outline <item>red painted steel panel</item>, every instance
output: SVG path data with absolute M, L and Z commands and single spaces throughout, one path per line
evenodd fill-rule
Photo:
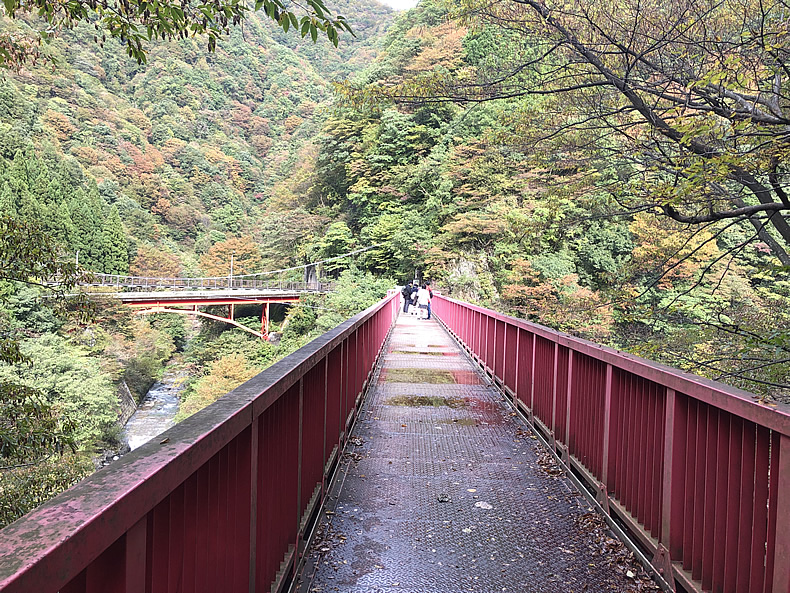
M 610 494 L 622 502 L 621 481 L 620 475 L 623 455 L 623 445 L 627 423 L 624 412 L 625 398 L 624 394 L 625 390 L 623 385 L 624 377 L 621 370 L 613 367 L 612 372 L 611 401 L 611 414 L 609 426 L 610 434 L 610 444 L 609 463 L 607 471 L 607 488 Z
M 125 561 L 125 543 L 123 539 L 113 544 L 100 555 L 88 568 L 85 574 L 85 593 L 96 593 L 119 592 L 124 590 L 126 585 L 124 569 Z
M 755 476 L 752 533 L 750 580 L 748 591 L 753 592 L 762 592 L 765 581 L 765 543 L 767 539 L 768 501 L 768 493 L 769 489 L 768 478 L 770 459 L 770 431 L 758 425 L 756 435 Z
M 684 441 L 687 443 L 685 461 L 685 470 L 683 500 L 683 519 L 682 523 L 684 527 L 682 534 L 682 563 L 684 570 L 691 571 L 693 542 L 693 531 L 695 491 L 696 447 L 696 438 L 698 414 L 698 401 L 688 400 L 687 412 L 686 433 Z
M 343 416 L 344 423 L 350 412 L 354 407 L 357 390 L 357 378 L 358 374 L 357 361 L 357 332 L 350 335 L 347 341 L 347 361 L 346 365 L 347 373 L 346 390 L 344 403 Z
M 482 333 L 480 327 L 480 322 L 481 314 L 477 311 L 472 311 L 470 322 L 470 334 L 469 344 L 473 354 L 480 356 L 480 346 Z
M 303 441 L 300 512 L 304 512 L 311 497 L 316 487 L 322 483 L 324 459 L 324 437 L 323 428 L 325 420 L 325 366 L 322 362 L 311 369 L 304 378 L 303 387 L 304 408 L 303 415 Z
M 545 425 L 551 428 L 553 411 L 554 369 L 554 356 L 555 346 L 550 341 L 538 337 L 535 346 L 535 357 L 533 403 L 535 416 L 541 420 Z
M 635 510 L 634 514 L 643 524 L 647 511 L 646 505 L 647 495 L 647 473 L 649 461 L 655 452 L 651 450 L 649 438 L 650 428 L 649 409 L 650 411 L 649 392 L 645 383 L 635 380 L 637 407 L 637 425 L 641 436 L 637 441 L 636 449 L 633 453 L 636 461 L 634 475 L 636 483 Z
M 717 468 L 717 476 L 715 490 L 717 495 L 711 502 L 715 509 L 714 514 L 715 520 L 713 532 L 713 560 L 711 570 L 711 589 L 718 592 L 723 591 L 724 571 L 724 562 L 726 547 L 727 525 L 727 516 L 730 493 L 729 485 L 732 478 L 730 474 L 730 442 L 733 427 L 731 421 L 730 414 L 720 413 L 719 419 L 718 440 L 716 447 L 717 456 L 715 460 Z
M 512 325 L 508 324 L 505 330 L 505 341 L 504 380 L 504 384 L 513 391 L 516 392 L 517 380 L 517 362 L 518 350 L 520 346 L 518 342 L 518 328 Z
M 775 456 L 775 467 L 772 459 L 772 491 L 776 493 L 776 504 L 771 508 L 775 509 L 771 514 L 776 535 L 773 545 L 769 544 L 768 550 L 774 550 L 773 567 L 773 590 L 787 593 L 790 589 L 790 532 L 787 528 L 788 518 L 790 514 L 790 437 L 775 434 L 772 443 L 772 458 Z
M 665 428 L 665 390 L 651 382 L 648 386 L 648 392 L 650 411 L 649 418 L 650 426 L 648 426 L 647 435 L 652 444 L 651 453 L 646 462 L 646 487 L 647 491 L 646 502 L 647 510 L 644 521 L 645 525 L 654 537 L 660 537 L 662 501 L 661 490 L 663 476 L 664 448 L 664 441 L 663 436 Z
M 702 580 L 703 588 L 710 589 L 712 580 L 714 542 L 715 512 L 715 499 L 718 495 L 717 488 L 717 458 L 719 453 L 717 449 L 720 418 L 718 409 L 708 409 L 708 418 L 707 438 L 704 445 L 705 452 L 704 491 L 704 512 L 702 542 Z
M 751 581 L 751 538 L 753 519 L 756 459 L 756 427 L 753 422 L 743 421 L 743 428 L 740 483 L 740 496 L 741 504 L 738 519 L 737 569 L 735 592 L 747 591 Z
M 694 449 L 696 453 L 694 466 L 695 472 L 692 478 L 694 482 L 694 490 L 693 503 L 694 507 L 691 527 L 693 538 L 691 550 L 692 562 L 691 566 L 692 578 L 699 581 L 702 577 L 703 549 L 705 494 L 705 481 L 708 421 L 708 406 L 700 403 L 697 409 L 695 444 Z
M 493 368 L 495 361 L 495 345 L 496 321 L 494 317 L 485 314 L 484 328 L 485 326 L 485 346 L 482 357 L 485 363 L 486 367 Z
M 166 499 L 155 508 L 152 513 L 148 531 L 149 543 L 149 555 L 147 559 L 147 565 L 150 569 L 150 577 L 145 590 L 151 593 L 167 593 L 169 558 L 169 532 L 168 528 L 169 516 L 169 506 L 170 500 Z
M 635 453 L 637 458 L 636 477 L 637 482 L 636 511 L 635 515 L 643 525 L 647 523 L 645 519 L 649 511 L 647 507 L 648 495 L 647 489 L 648 473 L 653 456 L 657 454 L 653 449 L 649 438 L 651 430 L 650 419 L 650 413 L 651 403 L 649 395 L 649 384 L 638 380 L 634 382 L 637 387 L 638 416 L 637 420 L 639 424 L 640 436 Z
M 605 404 L 606 372 L 606 365 L 583 354 L 574 354 L 573 359 L 572 388 L 573 396 L 571 418 L 571 435 L 572 451 L 578 460 L 595 475 L 600 476 L 602 467 L 604 426 L 603 419 L 603 412 Z M 567 355 L 567 349 L 561 347 L 558 367 L 558 385 L 561 385 L 559 370 L 563 368 L 562 361 Z
M 640 476 L 643 469 L 642 459 L 644 443 L 643 438 L 643 408 L 644 400 L 641 385 L 637 377 L 631 377 L 631 414 L 630 429 L 631 433 L 629 447 L 626 451 L 626 456 L 628 461 L 626 477 L 629 483 L 629 493 L 628 498 L 632 514 L 638 518 L 641 510 L 639 504 L 641 491 Z
M 145 591 L 145 583 L 146 571 L 145 567 L 146 557 L 146 539 L 147 519 L 143 518 L 125 534 L 125 562 L 124 566 L 125 576 L 125 584 L 124 593 L 135 593 Z
M 197 552 L 198 541 L 205 533 L 200 528 L 205 528 L 205 524 L 199 526 L 197 514 L 198 508 L 198 478 L 196 473 L 189 477 L 184 484 L 182 505 L 184 516 L 184 525 L 183 529 L 185 546 L 185 551 L 183 561 L 183 593 L 194 593 L 197 589 L 195 577 L 196 576 Z
M 210 520 L 209 509 L 209 500 L 210 464 L 206 464 L 196 472 L 196 504 L 197 528 L 201 534 L 209 533 Z M 210 537 L 195 537 L 195 572 L 194 577 L 196 591 L 202 591 L 208 580 Z
M 167 528 L 169 533 L 168 570 L 167 591 L 176 591 L 182 581 L 184 560 L 185 545 L 184 532 L 185 527 L 184 514 L 184 488 L 182 484 L 169 497 L 169 523 Z
M 667 459 L 667 464 L 663 469 L 664 475 L 668 477 L 664 482 L 664 495 L 661 501 L 669 507 L 663 510 L 668 519 L 669 534 L 663 532 L 662 539 L 670 553 L 670 557 L 676 561 L 682 561 L 683 555 L 684 513 L 687 505 L 686 498 L 686 488 L 687 480 L 685 463 L 688 455 L 689 443 L 687 437 L 688 413 L 689 399 L 676 394 L 673 389 L 667 396 L 667 411 L 672 405 L 672 433 L 667 435 L 665 445 L 671 446 L 672 455 L 671 459 Z
M 555 432 L 558 440 L 567 444 L 568 440 L 567 435 L 567 420 L 566 415 L 568 399 L 568 370 L 569 350 L 563 347 L 559 347 L 557 353 L 557 359 L 556 366 L 557 370 L 556 381 L 556 405 L 557 415 Z
M 741 485 L 743 446 L 744 435 L 742 419 L 733 416 L 730 420 L 728 451 L 728 466 L 727 471 L 728 477 L 727 492 L 728 490 L 723 541 L 723 555 L 720 559 L 722 569 L 720 590 L 726 593 L 737 593 L 736 583 L 739 560 L 738 550 L 739 538 L 739 523 L 737 519 L 740 515 L 743 503 L 741 499 Z M 718 578 L 713 581 L 718 583 Z
M 491 366 L 497 377 L 504 378 L 505 354 L 505 350 L 506 338 L 505 340 L 506 325 L 504 321 L 499 320 L 495 322 L 494 341 L 494 357 L 493 364 Z
M 59 593 L 85 593 L 86 587 L 86 580 L 87 568 L 77 575 L 69 582 L 60 589 Z
M 765 579 L 764 592 L 769 593 L 774 590 L 773 585 L 777 531 L 777 509 L 779 480 L 780 450 L 780 435 L 772 430 L 770 438 L 770 455 L 768 513 L 765 570 Z M 786 524 L 788 517 L 784 516 L 783 520 Z M 787 530 L 787 525 L 782 526 Z M 786 586 L 783 593 L 787 592 Z
M 339 445 L 339 441 L 341 430 L 342 412 L 341 414 L 342 398 L 342 385 L 343 359 L 342 344 L 330 352 L 328 356 L 327 403 L 325 449 L 327 457 L 324 459 L 325 463 L 335 446 Z
M 516 392 L 519 400 L 523 402 L 527 407 L 531 407 L 532 381 L 533 335 L 527 331 L 518 329 L 518 357 L 516 387 Z
M 222 503 L 220 496 L 221 478 L 220 479 L 222 449 L 209 462 L 208 497 L 206 503 L 208 507 L 208 525 L 213 526 L 215 537 L 208 538 L 208 560 L 204 583 L 206 589 L 218 587 L 221 582 L 218 575 L 220 562 L 221 547 L 225 542 L 221 521 Z
M 671 466 L 672 460 L 665 457 L 662 453 L 666 448 L 666 441 L 673 438 L 671 434 L 665 431 L 665 419 L 668 414 L 668 398 L 667 389 L 654 383 L 655 395 L 657 406 L 655 433 L 658 454 L 654 463 L 655 514 L 653 535 L 660 539 L 662 518 L 664 514 L 664 504 L 663 487 L 671 487 L 671 481 L 664 483 L 663 479 L 666 463 Z

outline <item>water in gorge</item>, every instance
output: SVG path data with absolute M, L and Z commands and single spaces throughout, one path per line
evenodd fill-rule
M 124 435 L 132 451 L 157 436 L 174 425 L 174 418 L 179 408 L 179 394 L 183 389 L 187 375 L 186 371 L 178 369 L 167 369 L 160 381 L 154 384 L 143 399 L 137 410 L 131 417 L 124 428 Z

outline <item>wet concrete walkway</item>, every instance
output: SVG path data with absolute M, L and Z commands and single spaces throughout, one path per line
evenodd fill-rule
M 311 550 L 302 590 L 317 593 L 337 591 L 360 593 L 382 592 L 419 593 L 474 591 L 490 593 L 506 591 L 575 593 L 644 590 L 625 566 L 611 556 L 618 543 L 608 538 L 601 522 L 561 473 L 493 387 L 488 385 L 439 324 L 402 314 L 392 335 L 375 383 L 363 408 Z M 620 558 L 627 561 L 627 553 L 620 548 Z

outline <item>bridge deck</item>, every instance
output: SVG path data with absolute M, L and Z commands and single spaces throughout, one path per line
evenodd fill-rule
M 302 590 L 313 592 L 344 591 L 348 593 L 470 591 L 574 592 L 654 590 L 652 583 L 644 582 L 642 570 L 630 563 L 622 545 L 609 537 L 600 519 L 589 511 L 584 499 L 562 475 L 519 418 L 512 414 L 500 394 L 477 373 L 474 367 L 438 323 L 400 315 L 375 383 L 360 415 L 327 508 L 309 557 Z M 625 572 L 634 571 L 636 582 Z

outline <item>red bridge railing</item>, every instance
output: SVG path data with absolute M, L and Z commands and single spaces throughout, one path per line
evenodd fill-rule
M 326 492 L 327 476 L 331 474 L 382 346 L 398 312 L 398 295 L 394 294 L 279 362 L 213 404 L 9 526 L 0 531 L 0 591 L 27 593 L 155 593 L 167 591 L 240 593 L 277 591 L 288 584 L 300 563 L 308 536 Z
M 669 583 L 678 588 L 729 593 L 788 593 L 790 589 L 790 407 L 769 408 L 756 402 L 751 394 L 486 309 L 438 296 L 433 302 L 433 311 L 485 370 L 526 413 L 532 423 L 558 451 L 567 465 L 595 492 L 603 507 L 631 529 L 643 548 L 654 554 L 653 562 Z

